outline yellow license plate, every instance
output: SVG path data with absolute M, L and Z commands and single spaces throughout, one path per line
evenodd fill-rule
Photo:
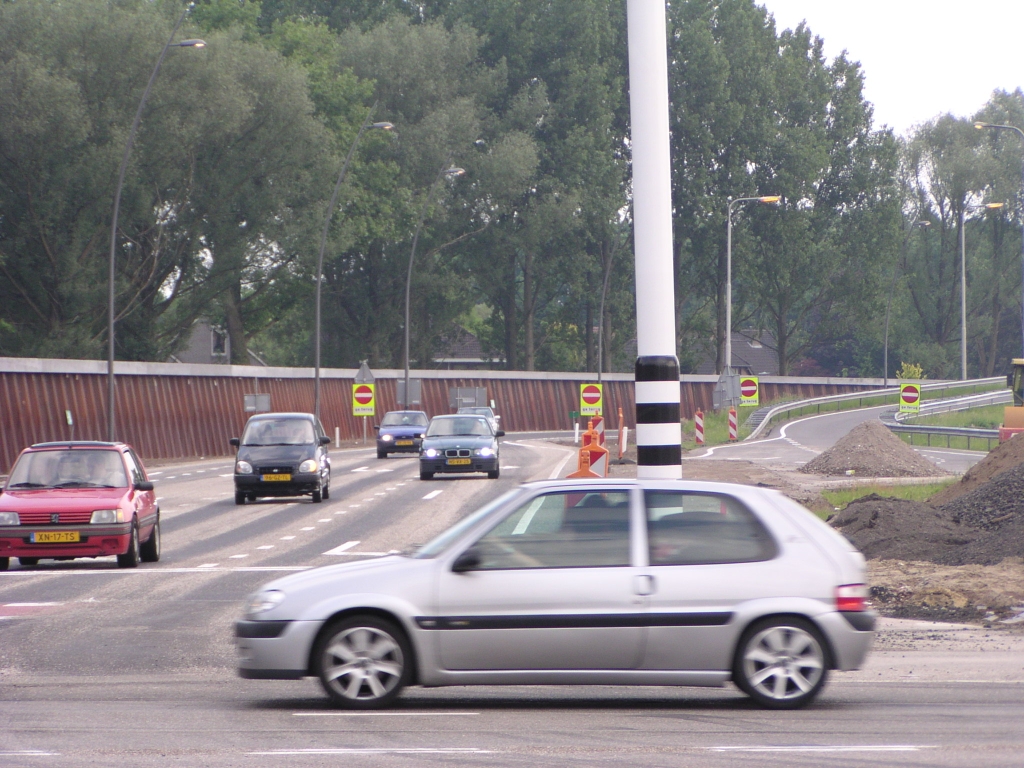
M 260 477 L 263 482 L 289 482 L 292 478 L 290 474 L 265 474 Z
M 467 465 L 471 464 L 471 458 L 455 458 L 453 459 L 448 459 L 446 462 L 447 465 Z
M 31 541 L 34 543 L 76 543 L 80 541 L 80 533 L 77 531 L 64 531 L 62 532 L 35 532 L 31 534 Z
M 412 440 L 396 440 L 396 445 L 399 446 L 410 446 L 414 444 Z

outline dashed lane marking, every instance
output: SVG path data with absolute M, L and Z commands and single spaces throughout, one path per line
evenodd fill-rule
M 234 476 L 233 475 L 233 473 L 229 473 L 225 474 L 220 474 L 219 477 L 225 478 Z
M 414 754 L 493 754 L 493 751 L 474 748 L 298 748 L 300 749 L 282 750 L 258 751 L 244 753 L 250 756 L 278 756 L 301 755 L 356 755 L 360 754 L 377 755 L 393 754 L 397 755 Z
M 367 466 L 363 466 L 365 467 L 354 468 L 356 469 L 351 470 L 351 472 L 364 472 L 369 471 L 369 467 Z
M 350 541 L 323 553 L 325 555 L 339 555 L 343 554 L 348 550 L 358 545 L 361 542 L 357 540 L 355 541 Z
M 275 547 L 275 545 L 264 545 L 256 547 L 259 550 L 267 550 L 271 549 Z
M 476 716 L 482 714 L 479 712 L 472 712 L 453 711 L 449 712 L 294 712 L 292 716 L 301 717 L 409 717 L 450 716 Z
M 308 527 L 303 527 L 299 529 L 302 531 L 310 531 L 315 530 L 315 526 L 306 526 Z
M 207 569 L 216 568 L 220 563 L 204 563 L 196 567 L 202 569 Z
M 288 541 L 292 540 L 296 538 L 296 536 L 292 535 L 287 535 L 289 536 L 284 536 L 279 540 Z
M 218 563 L 208 563 L 196 567 L 138 568 L 131 569 L 111 568 L 65 571 L 50 571 L 43 573 L 36 571 L 21 570 L 4 572 L 0 573 L 0 580 L 14 578 L 20 576 L 76 576 L 109 575 L 164 574 L 177 574 L 217 572 L 221 573 L 234 572 L 291 572 L 308 570 L 311 566 L 256 566 L 218 567 Z M 357 553 L 365 556 L 371 553 Z M 387 553 L 375 553 L 381 555 Z
M 332 518 L 322 518 L 317 520 L 317 522 L 321 523 L 332 522 Z
M 767 745 L 763 746 L 719 746 L 706 748 L 710 751 L 723 752 L 756 752 L 760 753 L 795 752 L 812 752 L 816 753 L 825 752 L 835 753 L 868 752 L 915 752 L 924 749 L 936 748 L 935 746 L 913 745 L 796 745 L 788 746 Z
M 429 500 L 435 498 L 443 492 L 443 490 L 436 490 L 427 494 L 422 498 L 425 500 Z
M 248 554 L 237 554 L 229 556 L 229 559 L 240 559 L 244 558 L 248 556 Z

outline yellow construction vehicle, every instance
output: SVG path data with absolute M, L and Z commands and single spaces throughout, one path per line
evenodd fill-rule
M 1007 386 L 1012 389 L 1014 402 L 1013 406 L 1004 407 L 1004 423 L 999 429 L 999 439 L 1001 444 L 1019 432 L 1024 432 L 1024 358 L 1017 358 L 1012 360 L 1010 372 L 1007 376 Z

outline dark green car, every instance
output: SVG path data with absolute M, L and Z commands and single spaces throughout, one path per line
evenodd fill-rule
M 490 479 L 498 479 L 500 471 L 498 438 L 505 434 L 503 430 L 494 430 L 485 417 L 471 414 L 452 414 L 433 417 L 422 441 L 420 456 L 420 479 L 431 480 L 435 473 L 452 473 L 485 472 Z

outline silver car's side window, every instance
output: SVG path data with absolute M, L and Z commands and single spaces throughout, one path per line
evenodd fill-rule
M 480 556 L 479 570 L 624 566 L 629 565 L 629 494 L 626 490 L 544 494 L 526 502 L 473 545 Z
M 669 491 L 646 491 L 645 496 L 647 514 L 649 561 L 651 565 L 684 565 L 752 562 L 772 559 L 777 553 L 777 546 L 764 525 L 737 499 L 728 495 Z

